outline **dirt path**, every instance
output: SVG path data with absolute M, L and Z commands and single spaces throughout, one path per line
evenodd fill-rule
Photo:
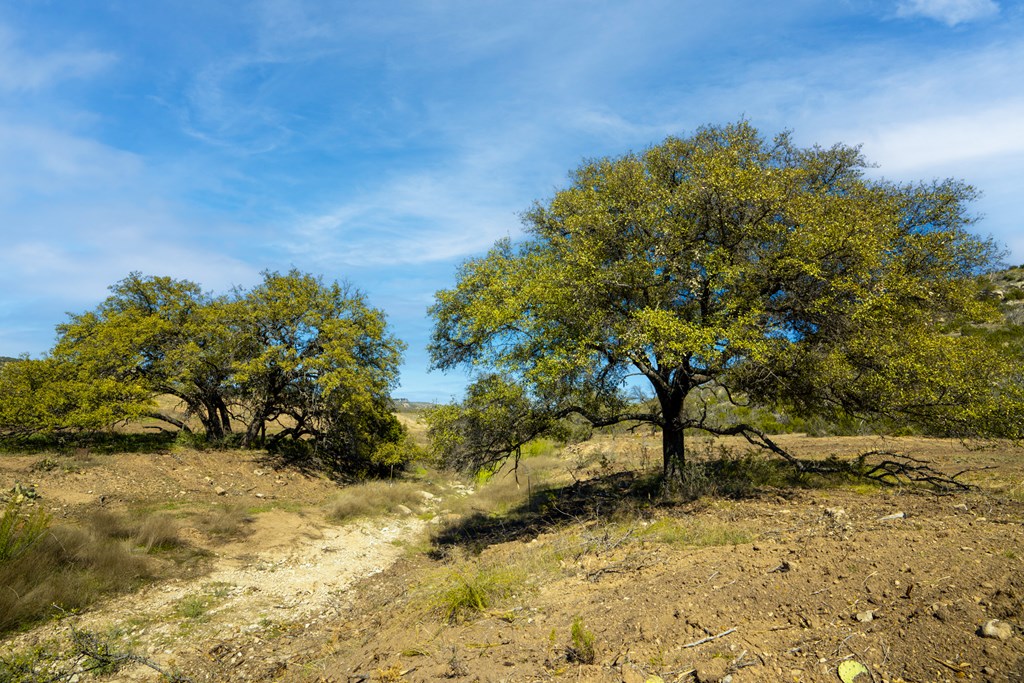
M 231 669 L 231 681 L 263 677 L 270 671 L 286 668 L 290 657 L 274 658 L 275 646 L 320 627 L 349 602 L 345 592 L 354 582 L 385 570 L 399 558 L 404 544 L 416 539 L 427 523 L 414 516 L 359 521 L 342 526 L 328 526 L 322 519 L 276 509 L 258 516 L 253 523 L 253 532 L 245 540 L 220 547 L 211 572 L 199 578 L 158 583 L 131 595 L 116 597 L 78 617 L 40 628 L 19 638 L 12 645 L 27 645 L 70 632 L 71 627 L 113 637 L 120 648 L 146 657 L 167 671 L 181 671 L 194 680 L 203 680 L 215 670 Z M 162 679 L 155 670 L 140 664 L 125 668 L 106 681 L 153 681 Z

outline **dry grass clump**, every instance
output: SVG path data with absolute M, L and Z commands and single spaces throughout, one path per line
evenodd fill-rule
M 238 504 L 225 503 L 216 507 L 206 514 L 197 515 L 191 522 L 203 533 L 220 541 L 225 541 L 245 535 L 245 526 L 254 520 L 249 511 L 245 506 Z
M 182 546 L 182 542 L 178 535 L 179 525 L 171 515 L 164 513 L 148 514 L 133 518 L 102 510 L 92 513 L 88 520 L 89 528 L 100 538 L 120 540 L 135 548 L 139 548 L 146 552 L 171 550 Z
M 0 563 L 0 611 L 0 633 L 18 628 L 63 610 L 80 609 L 90 604 L 106 593 L 130 589 L 150 575 L 146 557 L 133 551 L 126 542 L 88 528 L 84 529 L 55 525 L 49 529 L 27 550 L 11 560 Z
M 371 481 L 349 486 L 331 498 L 327 505 L 327 513 L 330 518 L 338 522 L 363 517 L 370 517 L 398 512 L 400 506 L 405 506 L 411 509 L 416 505 L 425 502 L 420 486 L 410 482 Z

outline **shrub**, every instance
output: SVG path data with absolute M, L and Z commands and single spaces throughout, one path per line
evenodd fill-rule
M 595 638 L 594 634 L 585 628 L 582 618 L 578 616 L 574 619 L 571 628 L 571 645 L 567 646 L 566 657 L 571 662 L 576 662 L 582 664 L 593 664 L 596 658 L 596 654 L 594 644 Z

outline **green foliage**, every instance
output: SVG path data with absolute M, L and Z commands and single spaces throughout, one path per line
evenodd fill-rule
M 436 406 L 426 411 L 424 417 L 436 457 L 449 467 L 465 470 L 476 470 L 501 462 L 512 453 L 518 459 L 524 446 L 539 434 L 553 432 L 558 422 L 547 412 L 537 407 L 521 385 L 506 380 L 496 375 L 486 375 L 470 386 L 462 404 Z
M 593 633 L 586 628 L 581 617 L 577 616 L 573 621 L 570 632 L 571 643 L 567 648 L 566 654 L 567 658 L 570 662 L 576 662 L 582 664 L 593 664 L 596 659 L 595 642 L 595 637 Z
M 997 255 L 993 243 L 971 235 L 968 206 L 977 193 L 959 180 L 905 185 L 868 179 L 863 173 L 868 164 L 856 147 L 798 148 L 787 133 L 768 140 L 746 122 L 702 128 L 689 138 L 670 138 L 642 153 L 587 162 L 571 175 L 571 185 L 524 215 L 529 238 L 517 246 L 502 240 L 484 257 L 462 265 L 455 288 L 437 292 L 431 353 L 436 368 L 470 367 L 522 389 L 503 388 L 499 395 L 508 405 L 480 404 L 472 386 L 464 405 L 443 409 L 437 450 L 456 465 L 465 461 L 458 444 L 511 446 L 527 441 L 513 430 L 502 436 L 475 433 L 509 428 L 510 417 L 530 416 L 531 438 L 566 415 L 578 414 L 597 426 L 624 421 L 648 422 L 662 428 L 665 475 L 680 476 L 686 429 L 743 437 L 784 455 L 755 425 L 717 420 L 687 398 L 697 389 L 715 389 L 737 406 L 749 403 L 800 417 L 880 417 L 949 434 L 1008 435 L 1021 420 L 1006 420 L 1020 407 L 991 389 L 1006 385 L 1006 367 L 991 345 L 975 338 L 950 334 L 958 325 L 996 319 L 995 305 L 978 296 L 975 278 Z M 624 401 L 623 388 L 629 375 L 647 380 L 656 400 L 639 406 Z
M 396 384 L 404 344 L 388 333 L 384 313 L 368 305 L 363 294 L 349 286 L 292 270 L 287 273 L 266 272 L 258 286 L 216 297 L 193 282 L 133 273 L 111 288 L 111 295 L 94 310 L 74 316 L 58 328 L 58 342 L 49 359 L 22 359 L 0 367 L 0 435 L 25 437 L 38 432 L 104 429 L 121 420 L 149 416 L 179 428 L 183 446 L 202 445 L 190 434 L 189 417 L 201 421 L 207 442 L 222 443 L 236 439 L 245 447 L 263 447 L 337 471 L 390 471 L 417 454 L 405 444 L 405 431 L 391 413 L 389 393 Z M 188 409 L 185 420 L 160 411 L 152 399 L 160 394 L 178 397 Z M 240 422 L 244 433 L 232 436 Z
M 117 422 L 142 415 L 146 410 L 147 393 L 138 385 L 106 380 L 94 380 L 86 370 L 74 364 L 57 358 L 34 359 L 22 358 L 0 366 L 0 437 L 17 437 L 20 441 L 38 433 L 76 432 L 105 429 Z

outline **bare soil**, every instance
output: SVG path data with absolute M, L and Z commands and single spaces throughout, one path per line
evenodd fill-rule
M 56 621 L 0 643 L 0 648 L 43 642 L 74 622 L 83 628 L 115 627 L 126 646 L 197 681 L 627 681 L 818 681 L 839 681 L 839 664 L 853 659 L 867 668 L 857 681 L 1024 681 L 1024 450 L 1004 445 L 982 451 L 941 440 L 783 437 L 786 447 L 802 457 L 843 456 L 880 448 L 908 452 L 951 474 L 969 468 L 973 491 L 939 496 L 919 489 L 801 480 L 761 483 L 726 495 L 710 481 L 705 495 L 692 502 L 668 503 L 644 497 L 645 478 L 637 474 L 657 450 L 656 435 L 617 435 L 567 450 L 558 466 L 520 476 L 523 494 L 534 493 L 533 501 L 510 511 L 473 514 L 473 504 L 455 506 L 456 488 L 442 481 L 440 499 L 427 500 L 417 514 L 332 525 L 319 510 L 336 488 L 329 480 L 273 468 L 245 453 L 178 452 L 155 455 L 79 456 L 78 471 L 39 470 L 41 455 L 0 457 L 0 487 L 35 482 L 43 504 L 71 519 L 96 506 L 149 506 L 183 515 L 234 501 L 252 511 L 243 537 L 224 543 L 195 528 L 182 533 L 212 554 L 203 576 L 150 586 L 135 595 L 116 597 L 71 620 Z M 445 579 L 489 567 L 516 569 L 520 578 L 507 595 L 471 618 L 450 624 L 439 615 L 437 585 Z M 573 661 L 571 627 L 576 619 L 593 635 L 593 662 Z M 158 680 L 154 671 L 135 666 L 107 680 Z M 994 619 L 1009 625 L 1004 639 L 981 636 L 982 625 Z M 716 457 L 722 441 L 694 457 Z M 436 512 L 446 525 L 426 520 Z

